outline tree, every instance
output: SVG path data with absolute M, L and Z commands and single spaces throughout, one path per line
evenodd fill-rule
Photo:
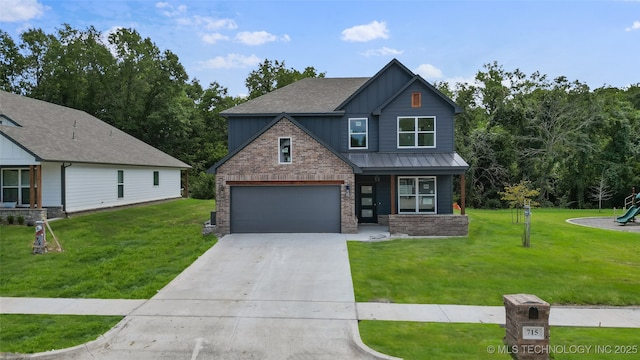
M 519 222 L 520 214 L 521 210 L 525 203 L 533 207 L 539 206 L 539 203 L 533 200 L 531 200 L 540 194 L 540 189 L 531 189 L 531 182 L 527 180 L 523 180 L 514 185 L 508 185 L 504 187 L 504 192 L 499 192 L 501 199 L 508 202 L 510 208 L 516 209 L 516 223 Z
M 598 208 L 600 213 L 602 207 L 602 202 L 610 199 L 613 197 L 613 193 L 610 189 L 606 182 L 605 177 L 603 173 L 598 184 L 591 187 L 589 196 L 593 200 L 598 202 Z
M 272 91 L 290 84 L 301 79 L 310 77 L 314 78 L 318 77 L 323 78 L 325 73 L 318 73 L 314 67 L 307 67 L 301 72 L 292 68 L 289 69 L 285 67 L 285 62 L 277 60 L 273 61 L 265 59 L 263 63 L 259 65 L 258 69 L 251 72 L 245 80 L 245 84 L 249 92 L 249 99 L 256 98 Z

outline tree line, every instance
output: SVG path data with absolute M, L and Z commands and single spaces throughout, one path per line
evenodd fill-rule
M 538 201 L 544 206 L 590 207 L 598 203 L 595 193 L 610 206 L 619 206 L 634 184 L 640 191 L 640 83 L 625 88 L 603 87 L 591 90 L 586 84 L 561 77 L 553 79 L 537 72 L 527 75 L 518 70 L 510 71 L 493 62 L 477 72 L 474 83 L 435 83 L 437 87 L 462 107 L 463 113 L 456 116 L 456 149 L 470 165 L 466 175 L 467 204 L 475 207 L 492 208 L 504 207 L 499 194 L 506 186 L 526 181 L 539 190 Z M 144 38 L 134 29 L 121 28 L 107 36 L 92 27 L 80 30 L 65 24 L 50 35 L 39 29 L 31 29 L 22 33 L 17 41 L 0 29 L 0 89 L 84 111 L 193 166 L 190 173 L 192 195 L 206 199 L 214 195 L 213 177 L 204 173 L 207 168 L 227 154 L 227 123 L 220 115 L 221 111 L 306 77 L 325 77 L 311 65 L 300 71 L 286 66 L 284 61 L 265 59 L 245 80 L 249 97 L 229 96 L 227 88 L 215 81 L 204 87 L 197 79 L 189 77 L 176 54 L 168 50 L 161 51 L 150 38 Z

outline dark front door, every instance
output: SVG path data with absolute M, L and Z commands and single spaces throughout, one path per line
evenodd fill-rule
M 358 185 L 358 219 L 360 223 L 377 223 L 377 217 L 375 193 L 375 183 L 362 183 Z

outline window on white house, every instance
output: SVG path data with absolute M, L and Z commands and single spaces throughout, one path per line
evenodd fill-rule
M 290 136 L 285 138 L 279 138 L 278 157 L 280 164 L 290 164 L 292 161 L 292 145 L 291 147 L 292 142 Z
M 18 205 L 30 205 L 30 169 L 3 169 L 0 175 L 1 193 L 1 202 L 13 203 L 14 202 Z M 37 188 L 34 189 L 37 193 Z
M 153 171 L 153 185 L 155 186 L 159 186 L 159 171 Z
M 412 117 L 405 116 L 401 117 L 398 117 L 398 148 L 431 148 L 435 147 L 436 143 L 435 139 L 436 135 L 436 118 L 433 116 L 418 116 Z
M 368 118 L 349 118 L 349 134 L 350 138 L 349 149 L 368 149 Z
M 124 171 L 122 170 L 118 170 L 117 173 L 117 194 L 118 198 L 123 198 L 124 196 Z
M 398 177 L 398 201 L 399 213 L 436 213 L 436 206 L 437 202 L 436 193 L 436 177 Z

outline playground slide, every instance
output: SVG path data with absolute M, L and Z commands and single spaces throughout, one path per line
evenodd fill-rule
M 617 223 L 625 224 L 633 219 L 634 219 L 635 216 L 639 216 L 640 214 L 640 207 L 639 207 L 635 205 L 629 208 L 625 214 L 621 216 L 616 218 Z

